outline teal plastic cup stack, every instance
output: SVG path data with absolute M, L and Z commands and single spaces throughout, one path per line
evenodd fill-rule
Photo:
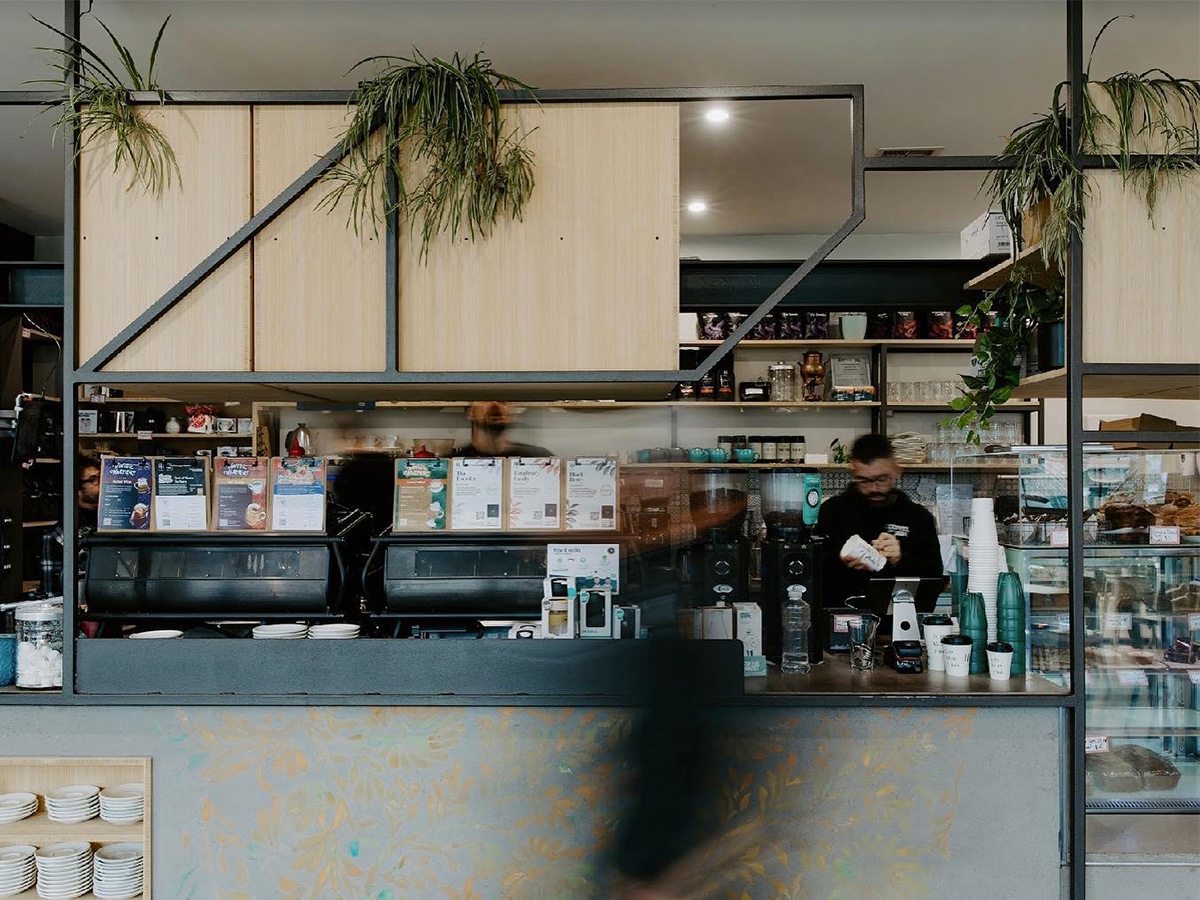
M 972 638 L 972 648 L 970 666 L 970 674 L 988 674 L 988 662 L 986 653 L 987 635 L 987 622 L 983 594 L 979 592 L 965 592 L 962 597 L 959 619 L 959 633 Z
M 1011 675 L 1026 674 L 1027 622 L 1025 596 L 1023 586 L 1017 572 L 1001 572 L 998 577 L 997 600 L 997 630 L 998 640 L 1011 644 L 1014 649 L 1011 668 Z

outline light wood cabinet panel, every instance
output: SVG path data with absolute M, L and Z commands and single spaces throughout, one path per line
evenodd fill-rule
M 399 353 L 402 371 L 501 371 L 673 369 L 677 367 L 678 249 L 678 105 L 616 103 L 521 107 L 512 114 L 533 130 L 527 143 L 534 155 L 536 185 L 522 221 L 501 220 L 486 240 L 437 238 L 430 246 L 427 261 L 420 259 L 419 235 L 400 229 Z
M 315 208 L 331 188 L 319 181 L 254 238 L 254 369 L 260 371 L 382 371 L 385 366 L 385 318 L 386 250 L 382 228 L 377 238 L 367 226 L 359 237 L 348 220 L 348 202 L 331 211 Z M 271 201 L 338 141 L 349 115 L 345 105 L 324 106 L 263 106 L 254 108 L 254 203 L 256 212 Z
M 145 115 L 163 131 L 178 161 L 183 186 L 174 183 L 159 199 L 130 184 L 126 168 L 113 173 L 112 143 L 88 146 L 80 159 L 78 356 L 84 362 L 237 230 L 250 217 L 250 107 L 174 106 L 146 108 Z M 118 356 L 107 368 L 120 371 L 248 370 L 250 357 L 250 250 L 244 247 Z
M 1196 322 L 1200 314 L 1200 255 L 1197 251 L 1197 237 L 1200 233 L 1200 176 L 1193 174 L 1162 191 L 1151 220 L 1135 183 L 1123 187 L 1119 172 L 1091 172 L 1084 238 L 1083 286 L 1084 290 L 1083 360 L 1094 363 L 1200 363 L 1200 350 Z

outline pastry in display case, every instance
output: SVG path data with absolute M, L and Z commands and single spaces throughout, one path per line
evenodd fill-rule
M 1195 450 L 1086 450 L 1083 462 L 1083 622 L 1074 624 L 1070 615 L 1067 465 L 1066 448 L 1029 447 L 1010 454 L 1018 474 L 997 476 L 997 504 L 998 528 L 1008 569 L 1018 574 L 1026 594 L 1030 672 L 1069 686 L 1072 627 L 1083 627 L 1087 741 L 1086 780 L 1089 812 L 1200 810 L 1200 512 Z M 955 537 L 956 561 L 966 566 L 970 557 L 966 539 Z

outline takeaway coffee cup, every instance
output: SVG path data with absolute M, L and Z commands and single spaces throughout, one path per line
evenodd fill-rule
M 943 637 L 941 643 L 943 651 L 947 676 L 958 677 L 965 677 L 969 676 L 972 645 L 972 639 L 966 635 L 956 634 L 951 634 Z
M 990 680 L 1009 680 L 1011 672 L 1011 666 L 1014 650 L 1012 644 L 997 641 L 988 643 L 986 647 L 989 670 Z
M 954 626 L 949 616 L 934 615 L 926 617 L 924 621 L 924 638 L 926 646 L 928 665 L 929 671 L 945 671 L 945 662 L 942 642 L 944 637 L 953 633 Z

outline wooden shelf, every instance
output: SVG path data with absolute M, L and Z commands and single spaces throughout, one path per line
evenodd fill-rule
M 954 411 L 949 403 L 928 403 L 920 402 L 912 403 L 908 402 L 896 403 L 888 402 L 887 407 L 890 411 L 907 412 L 936 411 Z M 1039 405 L 1036 400 L 1017 400 L 998 404 L 997 408 L 1010 411 L 1016 409 L 1026 409 L 1036 411 Z
M 1008 259 L 963 284 L 965 290 L 993 290 L 1008 282 L 1015 267 L 1019 265 L 1026 267 L 1031 275 L 1030 282 L 1042 287 L 1049 287 L 1052 281 L 1059 276 L 1056 270 L 1047 269 L 1041 251 L 1041 244 L 1039 243 L 1022 250 L 1015 259 Z
M 1134 373 L 1126 375 L 1088 375 L 1084 377 L 1083 392 L 1085 397 L 1106 398 L 1200 400 L 1200 375 L 1139 375 Z M 1066 369 L 1057 369 L 1023 379 L 1013 393 L 1013 398 L 1062 398 L 1066 397 L 1067 377 Z
M 253 438 L 253 433 L 248 432 L 244 433 L 153 433 L 145 440 L 201 439 Z M 138 433 L 121 432 L 123 433 L 105 433 L 83 434 L 78 435 L 79 440 L 111 439 L 140 440 Z
M 35 528 L 52 526 L 58 523 L 56 520 L 38 520 L 34 521 L 26 521 L 22 523 L 22 528 Z
M 880 339 L 856 341 L 836 339 L 782 340 L 752 340 L 747 339 L 739 342 L 734 349 L 754 349 L 758 350 L 787 349 L 800 349 L 816 347 L 829 347 L 837 349 L 872 349 L 876 348 L 914 350 L 941 350 L 968 351 L 972 349 L 975 343 L 973 339 Z M 680 341 L 680 347 L 716 347 L 721 345 L 724 341 L 716 340 Z
M 703 462 L 652 462 L 648 463 L 621 463 L 619 469 L 683 469 L 714 468 L 755 470 L 803 467 L 822 470 L 848 470 L 849 465 L 844 463 L 757 462 L 749 463 L 727 462 L 723 463 Z M 905 471 L 1015 471 L 1020 467 L 1016 464 L 1006 465 L 960 465 L 925 463 L 916 464 L 900 463 L 901 468 Z
M 104 843 L 142 840 L 144 822 L 125 825 L 115 824 L 96 818 L 79 823 L 67 824 L 51 821 L 43 809 L 27 818 L 13 823 L 0 824 L 0 843 L 23 842 L 36 845 L 60 842 L 86 840 L 92 843 Z

